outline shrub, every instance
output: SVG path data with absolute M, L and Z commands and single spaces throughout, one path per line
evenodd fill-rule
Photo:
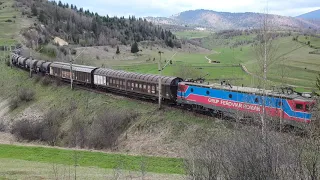
M 12 98 L 9 103 L 9 107 L 11 111 L 17 108 L 18 108 L 19 104 L 19 100 L 16 98 Z
M 71 52 L 72 55 L 76 55 L 77 51 L 76 49 L 72 49 Z
M 119 46 L 117 46 L 116 54 L 120 54 Z
M 55 80 L 55 84 L 56 86 L 60 86 L 62 83 L 60 79 L 56 78 Z
M 24 139 L 30 141 L 34 141 L 40 139 L 41 135 L 41 127 L 39 123 L 37 122 L 31 122 L 30 120 L 24 119 L 19 121 L 18 121 L 13 124 L 11 132 L 13 134 L 19 139 L 17 140 L 22 140 Z
M 6 59 L 5 64 L 8 66 L 10 66 L 10 59 L 9 61 L 7 60 Z
M 78 146 L 82 148 L 86 147 L 88 142 L 87 140 L 88 134 L 88 124 L 80 117 L 75 117 L 73 118 L 72 118 L 70 130 L 69 128 L 68 133 L 68 146 L 70 147 L 74 147 Z
M 41 80 L 41 76 L 39 75 L 33 75 L 35 76 L 34 81 L 36 83 L 37 83 Z
M 116 143 L 118 138 L 128 127 L 131 121 L 135 119 L 137 116 L 137 114 L 132 112 L 122 112 L 114 110 L 109 110 L 105 112 L 104 112 L 97 117 L 93 122 L 90 128 L 90 133 L 88 137 L 89 147 L 98 149 L 109 148 L 113 147 Z
M 58 110 L 50 110 L 44 117 L 42 122 L 41 123 L 42 130 L 41 128 L 40 132 L 41 130 L 41 139 L 39 140 L 47 142 L 48 144 L 52 146 L 56 145 L 57 140 L 58 141 L 60 133 L 60 128 L 62 124 L 63 120 L 63 112 Z
M 139 52 L 139 50 L 138 43 L 136 42 L 134 42 L 131 47 L 131 53 L 135 53 Z
M 4 22 L 14 22 L 10 19 L 9 19 Z
M 52 81 L 51 81 L 50 77 L 44 76 L 41 81 L 41 83 L 43 86 L 47 86 L 51 84 Z
M 19 91 L 19 95 L 18 96 L 21 101 L 29 102 L 30 101 L 34 100 L 35 96 L 35 92 L 31 89 L 24 89 L 26 88 L 22 89 Z
M 68 53 L 66 48 L 65 47 L 61 47 L 59 48 L 60 52 L 61 52 L 66 56 Z
M 231 179 L 229 180 L 238 179 L 318 179 L 313 177 L 319 177 L 320 160 L 315 155 L 318 150 L 312 148 L 318 145 L 310 143 L 302 144 L 308 140 L 304 140 L 300 141 L 287 135 L 272 133 L 274 132 L 268 132 L 267 138 L 263 138 L 261 133 L 257 131 L 248 131 L 241 129 L 242 132 L 236 132 L 230 135 L 218 135 L 221 137 L 212 137 L 212 136 L 189 149 L 190 150 L 185 161 L 186 171 L 193 179 Z
M 54 58 L 57 57 L 58 51 L 57 47 L 53 45 L 47 45 L 43 47 L 40 51 L 41 53 L 45 54 L 50 57 Z
M 3 121 L 0 121 L 0 132 L 5 132 L 7 128 Z

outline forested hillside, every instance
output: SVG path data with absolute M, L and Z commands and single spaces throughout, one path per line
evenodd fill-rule
M 34 41 L 41 43 L 48 41 L 48 35 L 52 37 L 54 36 L 58 36 L 66 40 L 70 43 L 79 44 L 83 46 L 104 45 L 110 45 L 114 46 L 119 44 L 123 44 L 125 45 L 147 40 L 150 41 L 158 41 L 156 40 L 164 41 L 167 46 L 174 47 L 180 47 L 181 45 L 172 33 L 141 18 L 136 18 L 132 16 L 127 19 L 124 17 L 116 17 L 102 16 L 89 10 L 85 10 L 72 4 L 65 4 L 60 1 L 59 2 L 43 0 L 17 0 L 16 6 L 22 9 L 24 14 L 28 15 L 29 18 L 36 17 L 41 22 L 42 26 L 35 27 L 40 35 L 36 37 L 43 37 Z M 32 38 L 30 32 L 24 35 L 31 40 Z

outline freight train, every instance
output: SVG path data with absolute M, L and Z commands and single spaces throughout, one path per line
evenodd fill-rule
M 203 83 L 196 83 L 191 81 L 185 81 L 181 78 L 129 72 L 118 70 L 73 64 L 72 67 L 72 79 L 75 84 L 105 91 L 110 91 L 127 95 L 156 100 L 158 97 L 158 80 L 161 79 L 162 84 L 161 93 L 162 101 L 167 101 L 179 106 L 194 110 L 208 112 L 217 115 L 224 115 L 230 117 L 253 118 L 264 113 L 271 119 L 281 119 L 286 124 L 297 126 L 305 125 L 311 122 L 311 110 L 316 101 L 311 98 L 303 96 L 289 89 L 281 91 L 263 90 L 256 88 L 233 86 L 226 83 L 206 85 Z M 69 63 L 57 62 L 48 62 L 41 60 L 36 60 L 21 56 L 17 54 L 12 54 L 11 64 L 15 66 L 33 71 L 35 73 L 39 73 L 66 81 L 70 81 L 71 75 L 71 68 Z

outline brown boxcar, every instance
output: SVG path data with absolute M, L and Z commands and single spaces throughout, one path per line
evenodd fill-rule
M 72 76 L 75 83 L 88 84 L 94 83 L 93 82 L 92 72 L 96 69 L 96 67 L 73 64 L 72 67 Z M 68 63 L 59 62 L 55 62 L 50 65 L 50 75 L 53 76 L 59 77 L 63 79 L 70 80 L 70 64 Z
M 160 77 L 162 84 L 162 89 L 161 94 L 163 99 L 171 100 L 175 100 L 176 98 L 178 83 L 182 81 L 182 79 L 177 77 L 173 77 L 163 76 L 148 74 L 144 74 L 129 72 L 119 70 L 107 69 L 103 68 L 99 68 L 94 71 L 94 84 L 98 87 L 104 87 L 108 89 L 113 90 L 120 92 L 131 93 L 139 94 L 142 97 L 150 98 L 154 98 L 154 99 L 158 98 L 158 81 Z

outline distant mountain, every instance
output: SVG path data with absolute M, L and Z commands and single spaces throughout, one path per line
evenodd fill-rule
M 317 10 L 304 14 L 303 14 L 299 16 L 297 16 L 297 18 L 310 19 L 316 19 L 320 20 L 320 9 L 318 10 Z
M 244 13 L 215 12 L 217 11 L 199 9 L 201 10 L 192 10 L 179 13 L 170 17 L 147 17 L 146 19 L 150 21 L 158 24 L 175 25 L 186 26 L 199 27 L 203 27 L 215 30 L 236 29 L 242 29 L 255 28 L 259 27 L 262 18 L 264 14 L 248 12 Z M 282 29 L 289 29 L 314 28 L 320 28 L 319 24 L 314 23 L 307 20 L 291 17 L 282 16 L 278 15 L 269 15 L 271 21 L 273 25 Z

